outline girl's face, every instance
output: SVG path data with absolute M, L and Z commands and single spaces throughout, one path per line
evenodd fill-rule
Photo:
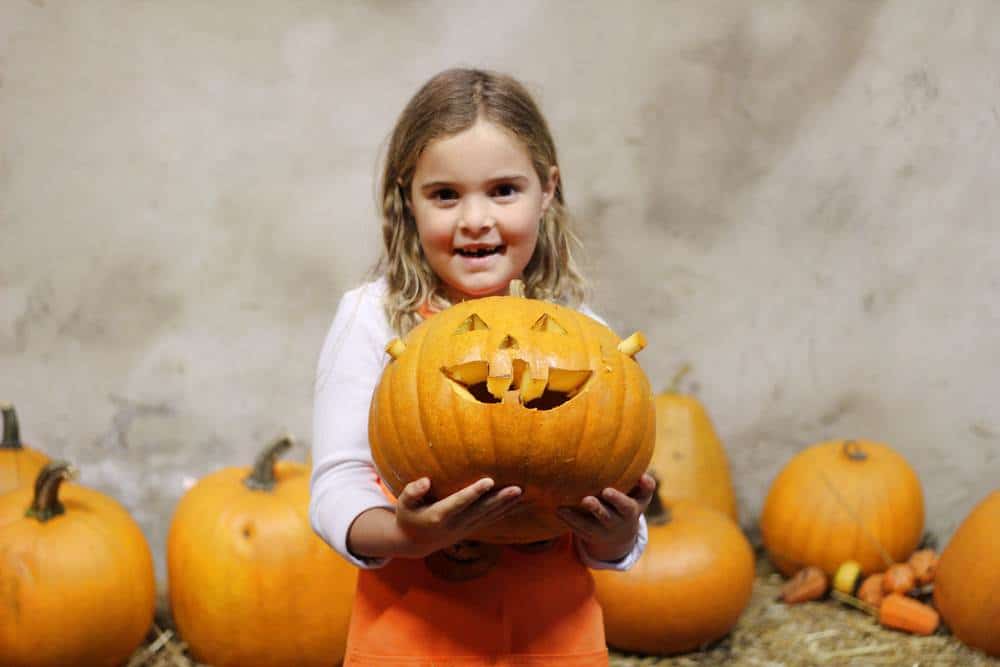
M 429 265 L 445 284 L 451 301 L 505 294 L 511 280 L 519 277 L 531 258 L 537 243 L 540 219 L 552 201 L 558 176 L 556 166 L 550 169 L 548 183 L 540 183 L 526 146 L 506 130 L 488 121 L 479 120 L 472 127 L 455 135 L 431 142 L 417 160 L 408 202 L 413 214 L 422 248 Z

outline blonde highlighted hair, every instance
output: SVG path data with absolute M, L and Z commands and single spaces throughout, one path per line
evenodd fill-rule
M 387 276 L 388 288 L 384 308 L 393 329 L 403 335 L 420 321 L 419 311 L 425 304 L 433 309 L 443 309 L 450 304 L 445 295 L 444 286 L 425 259 L 407 197 L 419 156 L 426 146 L 438 139 L 452 136 L 469 128 L 480 118 L 504 128 L 522 141 L 529 152 L 535 170 L 543 186 L 548 182 L 551 167 L 558 166 L 556 149 L 545 119 L 527 90 L 511 76 L 477 69 L 449 69 L 434 76 L 413 96 L 399 117 L 392 132 L 383 164 L 379 195 L 381 205 L 384 252 L 375 270 Z M 580 244 L 571 229 L 560 179 L 557 183 L 552 202 L 541 220 L 536 248 L 522 275 L 527 296 L 576 306 L 583 299 L 584 283 L 573 257 Z

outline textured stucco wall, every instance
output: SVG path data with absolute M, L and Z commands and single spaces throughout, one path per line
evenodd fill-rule
M 998 483 L 1000 356 L 1000 147 L 1000 5 L 989 0 L 948 3 L 910 0 L 847 2 L 536 2 L 496 3 L 165 2 L 2 0 L 0 21 L 0 397 L 19 406 L 25 438 L 51 454 L 75 460 L 85 482 L 119 497 L 135 514 L 151 539 L 162 575 L 166 523 L 187 482 L 220 466 L 248 462 L 261 443 L 286 429 L 308 444 L 313 372 L 318 349 L 340 294 L 363 278 L 378 249 L 373 180 L 378 154 L 395 116 L 418 85 L 444 66 L 475 65 L 511 71 L 535 90 L 557 136 L 567 193 L 585 242 L 594 304 L 622 335 L 641 327 L 653 343 L 639 357 L 658 388 L 685 362 L 694 368 L 687 384 L 709 407 L 733 462 L 745 525 L 752 525 L 771 477 L 797 449 L 826 437 L 867 437 L 892 443 L 915 465 L 927 490 L 929 528 L 945 537 L 970 507 Z

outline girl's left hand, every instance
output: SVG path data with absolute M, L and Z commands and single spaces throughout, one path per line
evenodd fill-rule
M 625 557 L 633 549 L 639 528 L 639 518 L 649 504 L 656 487 L 654 478 L 646 472 L 628 495 L 612 488 L 602 490 L 601 498 L 586 496 L 577 507 L 562 507 L 557 510 L 558 515 L 582 542 L 587 553 L 596 560 L 612 562 Z

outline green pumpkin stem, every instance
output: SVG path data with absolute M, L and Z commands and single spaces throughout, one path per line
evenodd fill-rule
M 275 465 L 278 458 L 293 446 L 294 442 L 290 436 L 286 435 L 277 439 L 270 444 L 257 456 L 251 472 L 244 480 L 244 485 L 253 490 L 270 491 L 275 487 L 277 480 L 275 472 Z
M 3 426 L 3 438 L 0 442 L 0 449 L 10 449 L 19 450 L 23 448 L 20 437 L 19 426 L 16 410 L 12 404 L 3 401 L 0 405 L 0 410 L 2 410 Z
M 524 281 L 518 279 L 510 280 L 509 287 L 509 295 L 515 297 L 524 298 L 526 297 Z
M 65 513 L 65 508 L 59 498 L 59 491 L 61 484 L 65 481 L 74 479 L 77 475 L 77 470 L 69 463 L 65 461 L 54 461 L 45 465 L 39 473 L 36 479 L 32 503 L 25 515 L 43 523 L 55 517 Z
M 664 525 L 670 522 L 672 518 L 672 514 L 670 508 L 663 504 L 662 500 L 659 494 L 659 480 L 654 473 L 650 472 L 655 481 L 654 491 L 651 500 L 644 513 L 648 524 L 653 525 Z

